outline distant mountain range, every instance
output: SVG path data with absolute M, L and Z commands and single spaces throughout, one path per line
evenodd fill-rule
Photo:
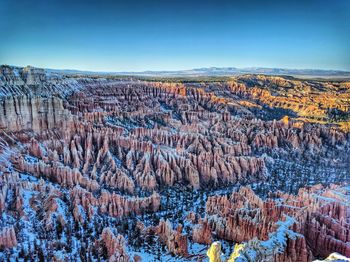
M 246 68 L 226 67 L 210 67 L 208 68 L 201 68 L 186 70 L 162 71 L 155 71 L 125 72 L 101 72 L 66 69 L 45 69 L 47 72 L 52 73 L 68 74 L 73 75 L 79 74 L 88 75 L 128 75 L 132 76 L 173 77 L 186 77 L 209 76 L 233 76 L 245 74 L 253 74 L 276 75 L 281 75 L 298 77 L 305 78 L 335 78 L 350 79 L 350 71 L 332 70 L 310 69 L 291 69 L 275 68 L 253 67 Z
M 247 68 L 225 67 L 211 67 L 209 68 L 201 68 L 186 70 L 162 71 L 152 71 L 130 72 L 96 72 L 90 71 L 68 70 L 62 70 L 48 69 L 49 71 L 68 74 L 95 74 L 118 75 L 125 75 L 148 76 L 180 77 L 209 76 L 228 76 L 246 74 L 254 74 L 277 75 L 284 75 L 302 77 L 310 77 L 333 78 L 350 78 L 350 72 L 346 71 L 336 70 L 305 69 L 291 69 L 273 68 L 253 67 Z

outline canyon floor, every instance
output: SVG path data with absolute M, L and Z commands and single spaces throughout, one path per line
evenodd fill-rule
M 303 80 L 285 76 L 245 75 L 231 77 L 161 78 L 103 75 L 68 75 L 31 67 L 0 66 L 0 261 L 208 261 L 209 257 L 223 261 L 310 261 L 324 259 L 334 253 L 350 258 L 350 82 L 335 80 Z

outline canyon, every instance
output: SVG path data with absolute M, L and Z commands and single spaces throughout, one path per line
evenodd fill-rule
M 14 260 L 19 257 L 32 261 L 204 261 L 214 258 L 210 261 L 310 261 L 326 258 L 334 252 L 350 258 L 350 82 L 336 80 L 304 80 L 288 77 L 247 74 L 221 79 L 178 81 L 130 76 L 67 74 L 29 67 L 0 66 L 0 260 Z

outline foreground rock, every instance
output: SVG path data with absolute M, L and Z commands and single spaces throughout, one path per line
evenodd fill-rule
M 246 242 L 245 246 L 240 252 L 240 261 L 311 261 L 313 257 L 323 257 L 333 252 L 337 252 L 350 258 L 350 248 L 348 243 L 350 235 L 349 188 L 332 186 L 328 190 L 319 185 L 306 189 L 300 189 L 297 196 L 290 195 L 278 192 L 265 201 L 256 196 L 250 188 L 242 188 L 237 192 L 232 193 L 231 197 L 223 196 L 213 196 L 208 199 L 206 207 L 207 218 L 214 234 L 221 239 L 230 240 L 236 242 Z

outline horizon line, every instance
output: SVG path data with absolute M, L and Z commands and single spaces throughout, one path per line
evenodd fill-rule
M 32 65 L 12 65 L 4 63 L 0 65 L 1 66 L 7 66 L 20 68 L 31 67 L 41 69 L 50 70 L 55 71 L 53 70 L 62 71 L 74 71 L 94 73 L 135 73 L 158 72 L 168 72 L 187 71 L 203 69 L 235 69 L 239 70 L 258 69 L 273 69 L 288 70 L 305 71 L 309 70 L 326 71 L 333 71 L 345 73 L 350 73 L 350 69 L 336 69 L 314 68 L 299 68 L 277 67 L 251 66 L 247 67 L 225 66 L 210 66 L 206 67 L 204 66 L 200 67 L 196 67 L 185 69 L 166 69 L 144 70 L 128 70 L 124 71 L 98 70 L 81 69 L 75 68 L 58 68 L 44 67 Z

